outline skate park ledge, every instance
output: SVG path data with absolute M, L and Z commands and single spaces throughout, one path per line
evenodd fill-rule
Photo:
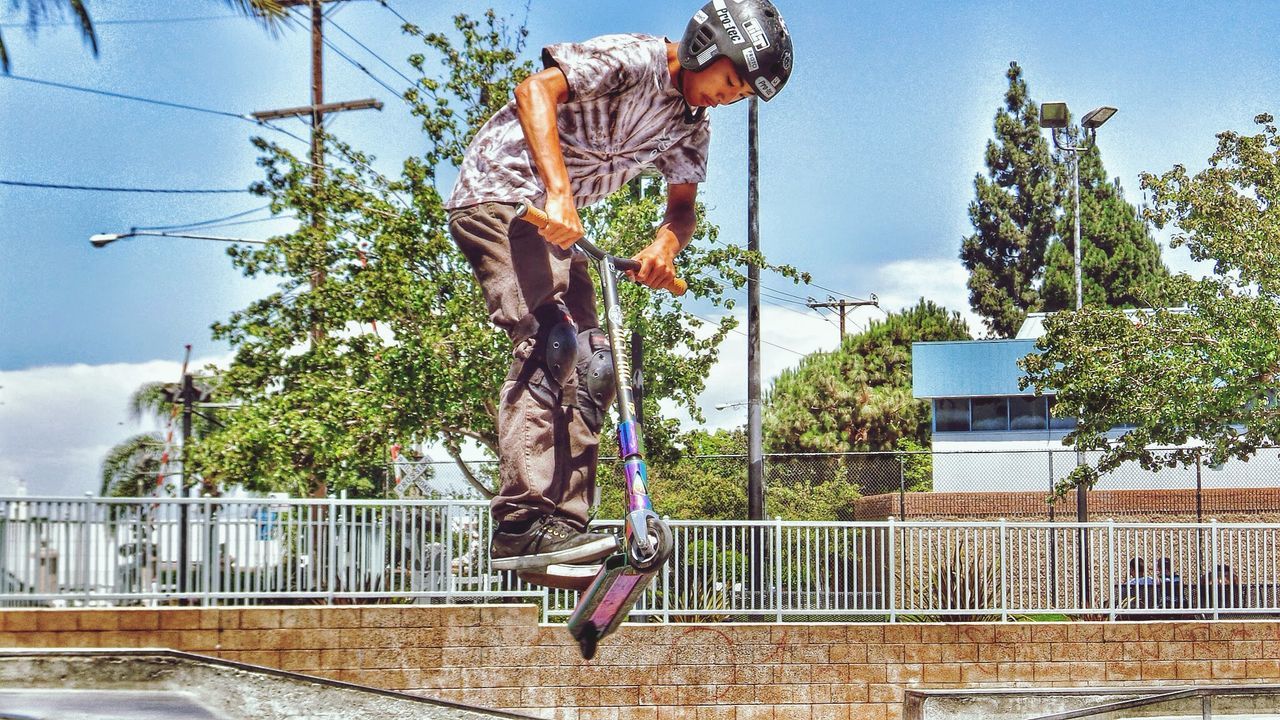
M 995 698 L 1079 694 L 1078 688 L 1106 688 L 1108 693 L 1146 692 L 1155 687 L 1280 683 L 1280 623 L 1270 620 L 965 623 L 715 623 L 627 624 L 602 644 L 594 660 L 584 662 L 563 624 L 543 624 L 534 605 L 381 605 L 221 608 L 0 609 L 0 648 L 19 650 L 161 648 L 267 669 L 548 720 L 662 720 L 666 718 L 931 720 L 942 717 L 949 698 L 982 691 Z M 982 713 L 993 720 L 1000 715 L 993 709 Z

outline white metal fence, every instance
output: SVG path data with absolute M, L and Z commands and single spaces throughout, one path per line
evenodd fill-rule
M 662 621 L 883 619 L 888 621 L 1011 619 L 1052 614 L 1129 618 L 1280 614 L 1280 525 L 1205 523 L 1200 524 L 996 522 L 800 522 L 671 521 L 676 545 L 672 561 L 639 601 L 634 615 Z M 222 605 L 361 602 L 446 602 L 523 599 L 540 601 L 546 618 L 567 616 L 575 595 L 524 584 L 512 574 L 492 571 L 488 561 L 489 513 L 485 501 L 385 501 L 330 499 L 130 499 L 0 498 L 0 606 L 171 604 Z

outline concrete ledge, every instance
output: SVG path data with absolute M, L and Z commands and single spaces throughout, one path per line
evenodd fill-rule
M 220 718 L 254 720 L 377 718 L 448 720 L 527 719 L 535 716 L 489 710 L 392 691 L 166 649 L 131 648 L 117 649 L 46 649 L 0 649 L 0 699 L 13 690 L 12 700 L 56 710 L 58 705 L 76 706 L 79 713 L 92 712 L 83 708 L 90 702 L 109 703 L 114 692 L 121 698 L 148 699 L 160 714 L 147 714 L 146 718 Z M 116 706 L 106 705 L 103 717 L 123 717 Z M 94 719 L 95 714 L 75 714 L 76 718 Z

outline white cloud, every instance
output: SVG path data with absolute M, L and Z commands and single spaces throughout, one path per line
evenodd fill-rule
M 154 422 L 133 423 L 128 416 L 127 403 L 131 394 L 145 382 L 180 380 L 181 363 L 169 361 L 151 361 L 142 363 L 37 367 L 18 371 L 0 371 L 0 494 L 13 493 L 21 480 L 31 495 L 50 496 L 70 496 L 98 490 L 101 461 L 112 446 L 136 433 L 158 429 Z M 193 361 L 189 367 L 197 369 L 217 359 Z

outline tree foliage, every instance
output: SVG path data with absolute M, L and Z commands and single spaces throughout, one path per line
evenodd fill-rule
M 1073 153 L 1059 150 L 1052 153 L 1039 123 L 1037 104 L 1031 100 L 1020 66 L 1011 62 L 1004 106 L 996 113 L 995 140 L 988 142 L 986 153 L 987 177 L 975 177 L 975 198 L 968 209 L 975 233 L 963 239 L 960 256 L 969 273 L 970 306 L 983 318 L 990 334 L 1003 338 L 1015 334 L 1028 312 L 1052 311 L 1075 306 L 1074 257 Z M 1159 301 L 1162 286 L 1168 275 L 1158 248 L 1136 209 L 1125 200 L 1119 182 L 1108 179 L 1097 144 L 1079 155 L 1082 269 L 1085 303 L 1123 307 L 1147 307 Z M 1073 127 L 1065 131 L 1070 143 L 1079 144 L 1081 128 Z
M 166 476 L 165 447 L 167 438 L 158 432 L 147 432 L 134 435 L 115 445 L 108 452 L 101 465 L 99 495 L 103 497 L 143 497 L 151 494 L 161 482 L 168 489 L 173 489 Z M 147 382 L 132 393 L 128 402 L 128 415 L 135 423 L 146 419 L 174 423 L 180 422 L 176 412 L 181 403 L 182 383 Z M 192 437 L 197 440 L 211 433 L 219 423 L 204 411 L 192 414 Z M 201 377 L 194 380 L 198 395 L 206 399 L 214 400 L 218 385 L 215 377 Z M 180 458 L 180 446 L 174 445 L 167 460 L 176 463 Z
M 771 452 L 838 452 L 894 449 L 904 438 L 927 444 L 929 437 L 929 403 L 912 397 L 911 343 L 917 341 L 964 340 L 971 339 L 967 326 L 957 312 L 951 312 L 923 298 L 915 307 L 891 314 L 882 321 L 874 322 L 863 332 L 847 337 L 836 351 L 810 354 L 797 367 L 783 371 L 767 394 L 763 423 L 766 449 Z
M 1043 271 L 1046 250 L 1055 230 L 1055 212 L 1061 198 L 1054 180 L 1054 163 L 1038 121 L 1038 106 L 1030 99 L 1020 66 L 1015 61 L 1006 73 L 1009 83 L 1004 102 L 995 119 L 995 140 L 988 142 L 985 155 L 988 177 L 978 174 L 974 179 L 975 197 L 968 210 L 976 233 L 963 239 L 959 256 L 970 275 L 968 282 L 971 308 L 982 317 L 990 333 L 1004 338 L 1014 334 L 1027 313 L 1041 304 L 1038 283 Z
M 1147 469 L 1191 463 L 1201 451 L 1211 463 L 1251 457 L 1261 446 L 1280 438 L 1280 409 L 1274 400 L 1280 354 L 1280 258 L 1274 248 L 1280 233 L 1280 137 L 1270 114 L 1255 118 L 1262 131 L 1255 135 L 1222 132 L 1207 169 L 1191 176 L 1182 164 L 1161 175 L 1143 174 L 1142 183 L 1154 199 L 1145 216 L 1158 226 L 1174 225 L 1173 246 L 1186 246 L 1194 259 L 1213 262 L 1213 274 L 1198 280 L 1182 273 L 1167 284 L 1167 306 L 1131 317 L 1114 308 L 1086 306 L 1081 312 L 1063 312 L 1049 318 L 1038 348 L 1044 352 L 1021 361 L 1029 376 L 1023 384 L 1057 392 L 1059 410 L 1082 419 L 1065 441 L 1084 449 L 1104 451 L 1096 467 L 1080 467 L 1059 489 L 1089 483 L 1126 461 L 1137 461 Z M 1203 441 L 1205 448 L 1158 453 L 1147 448 L 1183 445 L 1193 440 Z M 1116 439 L 1108 430 L 1121 423 L 1134 426 Z
M 1150 307 L 1160 302 L 1169 273 L 1162 260 L 1160 250 L 1138 210 L 1126 201 L 1118 180 L 1108 180 L 1099 148 L 1095 145 L 1079 156 L 1079 177 L 1083 304 L 1127 308 Z M 1058 158 L 1060 193 L 1066 209 L 1059 217 L 1057 235 L 1048 248 L 1039 311 L 1055 311 L 1075 307 L 1074 252 L 1074 209 L 1071 198 L 1073 180 L 1068 158 L 1060 154 Z

